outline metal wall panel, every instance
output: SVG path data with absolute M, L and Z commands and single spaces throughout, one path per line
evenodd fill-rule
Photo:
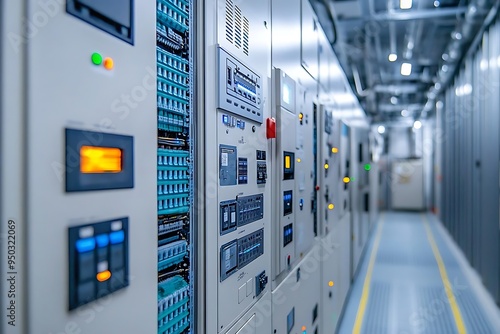
M 480 208 L 481 198 L 481 188 L 480 184 L 481 174 L 480 164 L 481 154 L 481 142 L 480 131 L 478 131 L 482 126 L 482 121 L 479 110 L 481 104 L 479 99 L 480 93 L 480 72 L 481 50 L 474 57 L 473 80 L 473 84 L 474 88 L 473 93 L 473 108 L 474 110 L 472 118 L 472 127 L 473 163 L 474 167 L 472 176 L 473 182 L 472 195 L 473 199 L 471 204 L 472 206 L 472 217 L 473 221 L 472 226 L 472 265 L 477 269 L 479 269 L 481 252 L 480 254 L 480 223 L 482 220 L 482 213 Z
M 495 70 L 489 60 L 495 57 L 496 46 L 499 40 L 490 37 L 497 37 L 496 35 L 492 36 L 488 32 L 483 39 L 483 63 L 480 68 L 485 70 L 482 75 L 484 80 L 485 92 L 484 98 L 483 125 L 481 129 L 483 150 L 481 167 L 483 172 L 483 177 L 481 181 L 483 197 L 482 198 L 482 209 L 483 215 L 481 243 L 483 247 L 481 259 L 482 263 L 481 273 L 483 278 L 483 282 L 498 301 L 498 226 L 499 215 L 498 208 L 498 198 L 499 170 L 498 166 L 499 158 L 499 122 L 498 103 L 497 99 L 498 93 L 498 76 L 495 75 Z
M 500 276 L 500 257 L 499 202 L 500 118 L 499 114 L 500 100 L 499 88 L 500 83 L 500 23 L 486 29 L 482 37 L 482 43 L 465 61 L 454 81 L 445 94 L 444 112 L 440 116 L 440 129 L 443 135 L 442 152 L 443 185 L 442 190 L 442 220 L 471 263 L 481 275 L 484 283 L 495 299 L 499 302 Z

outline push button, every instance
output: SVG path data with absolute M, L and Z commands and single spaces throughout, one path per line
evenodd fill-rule
M 96 239 L 97 247 L 106 247 L 109 243 L 109 236 L 106 234 L 103 234 L 96 236 L 95 241 Z
M 114 232 L 109 234 L 110 243 L 113 244 L 123 243 L 124 241 L 124 231 L 122 230 L 120 231 Z
M 89 252 L 90 251 L 95 249 L 96 242 L 94 238 L 84 238 L 86 239 L 81 239 L 76 242 L 76 248 L 79 253 Z
M 128 233 L 128 218 L 122 218 L 80 226 L 69 227 L 69 306 L 70 310 L 102 297 L 121 288 L 128 286 L 128 262 L 127 255 L 128 239 L 126 233 Z

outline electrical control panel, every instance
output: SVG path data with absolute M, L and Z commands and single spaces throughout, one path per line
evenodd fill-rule
M 319 126 L 318 141 L 318 149 L 319 155 L 318 160 L 317 170 L 320 187 L 318 196 L 319 204 L 319 219 L 323 237 L 328 235 L 332 229 L 336 219 L 338 219 L 338 215 L 336 215 L 336 207 L 340 204 L 336 203 L 337 197 L 336 187 L 338 183 L 338 167 L 336 156 L 338 148 L 335 145 L 335 137 L 336 133 L 334 124 L 335 120 L 330 109 L 320 105 L 318 119 Z
M 321 187 L 318 193 L 319 209 L 318 216 L 321 224 L 321 242 L 324 261 L 321 268 L 321 300 L 322 330 L 326 333 L 335 331 L 350 286 L 351 278 L 350 268 L 351 264 L 351 227 L 350 214 L 347 202 L 349 195 L 349 187 L 350 179 L 346 170 L 346 161 L 351 149 L 343 143 L 342 139 L 347 128 L 341 121 L 333 116 L 331 107 L 321 105 L 319 117 L 318 150 L 319 155 L 318 174 L 321 183 Z
M 270 165 L 271 147 L 266 138 L 266 130 L 263 120 L 264 115 L 269 115 L 263 105 L 264 91 L 264 82 L 262 74 L 217 45 L 216 51 L 218 64 L 217 111 L 211 116 L 216 120 L 217 174 L 217 209 L 218 250 L 217 267 L 218 301 L 219 305 L 224 305 L 224 312 L 218 312 L 218 331 L 224 332 L 256 302 L 265 295 L 270 271 L 270 246 L 271 184 L 267 182 Z
M 325 283 L 320 280 L 320 267 L 317 258 L 314 257 L 314 252 L 309 252 L 288 274 L 273 292 L 273 301 L 272 309 L 273 333 L 293 334 L 298 333 L 333 333 L 334 331 L 329 332 L 323 331 L 321 327 L 320 298 L 320 286 Z
M 317 215 L 317 192 L 316 187 L 319 181 L 317 177 L 316 168 L 318 157 L 317 151 L 314 146 L 317 126 L 318 108 L 314 100 L 314 93 L 297 84 L 296 105 L 297 112 L 295 124 L 296 130 L 295 175 L 295 210 L 296 227 L 295 250 L 297 257 L 302 258 L 310 250 L 314 243 L 315 237 L 319 235 L 319 231 Z
M 191 0 L 156 0 L 156 78 L 157 114 L 157 185 L 158 265 L 158 333 L 188 333 L 193 331 L 192 323 L 195 315 L 193 308 L 194 293 L 193 284 L 194 274 L 192 260 L 194 255 L 192 213 L 194 175 L 193 156 L 195 139 L 192 124 L 193 103 L 192 96 L 194 77 L 193 54 L 191 36 L 191 28 L 193 20 L 193 5 Z M 232 228 L 228 220 L 226 229 Z
M 157 226 L 157 163 L 156 60 L 155 2 L 78 0 L 41 2 L 36 0 L 16 1 L 23 10 L 22 17 L 37 18 L 39 25 L 32 36 L 16 46 L 24 75 L 16 77 L 22 99 L 31 103 L 10 110 L 13 114 L 23 110 L 23 142 L 16 146 L 22 152 L 23 195 L 23 219 L 15 219 L 24 241 L 18 249 L 23 258 L 30 259 L 19 270 L 16 303 L 18 314 L 15 330 L 25 333 L 57 333 L 66 332 L 97 333 L 105 331 L 137 333 L 142 332 L 153 333 L 157 331 L 155 300 L 157 294 L 155 274 L 158 266 L 156 238 L 160 229 L 166 234 L 165 222 Z M 176 257 L 167 255 L 164 263 L 179 261 Z
M 275 205 L 275 221 L 274 225 L 275 236 L 274 243 L 275 247 L 274 254 L 274 278 L 291 268 L 296 256 L 295 247 L 294 231 L 296 227 L 295 214 L 298 208 L 297 197 L 295 186 L 297 176 L 296 169 L 297 164 L 296 151 L 296 124 L 297 120 L 296 103 L 296 86 L 295 81 L 280 69 L 273 69 L 273 112 L 276 119 L 277 132 L 275 160 L 276 161 L 275 176 L 276 188 L 275 199 L 279 201 Z
M 270 299 L 271 252 L 272 192 L 272 141 L 267 139 L 266 120 L 271 117 L 270 110 L 271 47 L 270 40 L 270 0 L 258 0 L 250 2 L 219 0 L 210 0 L 204 6 L 205 10 L 204 47 L 200 52 L 204 59 L 204 111 L 196 116 L 202 118 L 204 151 L 200 152 L 204 181 L 201 186 L 204 190 L 200 199 L 204 204 L 204 228 L 206 235 L 206 251 L 203 255 L 206 265 L 205 291 L 208 303 L 218 306 L 206 309 L 206 331 L 212 333 L 250 333 L 269 332 L 270 321 L 255 321 L 258 316 L 255 310 L 261 301 Z
M 269 249 L 266 245 L 269 241 L 269 219 L 271 213 L 270 200 L 270 184 L 266 183 L 267 175 L 268 154 L 269 150 L 267 143 L 260 140 L 258 136 L 265 137 L 264 126 L 250 119 L 234 115 L 225 110 L 217 110 L 218 153 L 218 219 L 219 251 L 218 265 L 219 303 L 230 305 L 225 312 L 219 314 L 219 326 L 223 329 L 227 327 L 263 294 L 267 285 L 267 277 L 270 273 L 270 264 Z M 259 178 L 259 167 L 262 174 Z
M 351 171 L 351 141 L 350 134 L 351 130 L 344 122 L 338 121 L 338 130 L 340 134 L 340 145 L 338 149 L 336 154 L 340 155 L 340 173 L 339 178 L 342 180 L 339 182 L 338 191 L 340 195 L 340 199 L 341 207 L 339 211 L 339 216 L 341 217 L 351 211 L 351 207 L 350 186 L 352 176 Z
M 370 226 L 368 211 L 366 207 L 369 203 L 369 187 L 367 183 L 369 171 L 365 170 L 366 165 L 370 165 L 367 163 L 368 155 L 368 129 L 358 127 L 350 129 L 350 144 L 351 154 L 350 179 L 352 184 L 350 188 L 351 206 L 352 245 L 352 262 L 353 274 L 359 263 L 367 240 Z

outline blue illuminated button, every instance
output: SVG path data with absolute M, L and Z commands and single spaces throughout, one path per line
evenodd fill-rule
M 105 234 L 102 234 L 95 237 L 97 244 L 98 247 L 106 247 L 109 243 L 109 236 Z
M 124 231 L 122 230 L 120 231 L 114 232 L 109 234 L 109 237 L 111 244 L 116 244 L 124 242 Z
M 96 243 L 94 238 L 84 238 L 86 239 L 81 239 L 76 242 L 76 248 L 79 253 L 81 253 L 91 251 L 94 249 L 95 249 Z
M 228 115 L 224 115 L 222 116 L 223 122 L 224 124 L 228 124 L 229 123 L 228 119 Z

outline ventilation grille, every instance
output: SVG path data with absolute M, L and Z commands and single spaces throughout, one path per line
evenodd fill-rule
M 233 8 L 234 6 L 232 0 L 226 0 L 226 39 L 232 44 L 234 44 L 234 40 L 233 38 L 234 32 L 234 21 Z
M 248 19 L 243 15 L 241 10 L 238 6 L 234 5 L 233 0 L 226 0 L 226 8 L 225 12 L 226 24 L 226 39 L 238 49 L 242 49 L 242 50 L 245 55 L 249 55 L 250 24 Z

